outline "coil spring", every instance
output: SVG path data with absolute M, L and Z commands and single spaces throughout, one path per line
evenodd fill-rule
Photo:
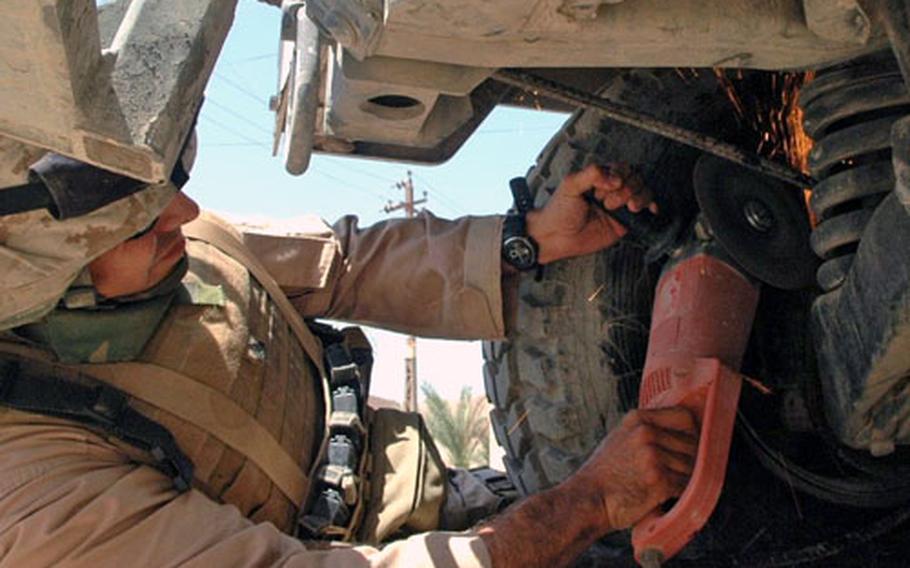
M 910 95 L 891 52 L 882 52 L 819 71 L 815 79 L 802 90 L 799 100 L 804 111 L 804 130 L 815 142 L 809 158 L 809 170 L 818 181 L 813 191 L 810 204 L 819 222 L 811 236 L 811 247 L 823 261 L 816 274 L 819 285 L 825 291 L 833 290 L 842 284 L 850 269 L 863 231 L 876 206 L 894 186 L 894 176 L 891 161 L 891 125 L 898 119 L 910 113 Z

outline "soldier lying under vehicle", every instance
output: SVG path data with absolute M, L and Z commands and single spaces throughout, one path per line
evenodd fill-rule
M 604 534 L 628 527 L 666 500 L 680 494 L 691 471 L 696 443 L 694 419 L 683 409 L 631 411 L 580 468 L 564 482 L 480 522 L 458 510 L 444 467 L 419 417 L 365 407 L 371 353 L 354 328 L 339 331 L 304 321 L 316 317 L 355 321 L 422 335 L 457 338 L 504 337 L 504 292 L 515 269 L 501 260 L 502 217 L 484 217 L 445 221 L 429 215 L 358 229 L 354 217 L 293 237 L 245 236 L 199 209 L 193 201 L 168 183 L 153 186 L 83 216 L 58 221 L 42 209 L 0 218 L 0 266 L 4 275 L 0 312 L 0 428 L 0 566 L 128 565 L 537 566 L 565 564 Z M 651 196 L 633 178 L 593 166 L 566 177 L 546 206 L 528 214 L 523 228 L 538 248 L 538 262 L 545 263 L 606 248 L 622 237 L 623 229 L 584 198 L 589 189 L 607 207 L 648 208 Z

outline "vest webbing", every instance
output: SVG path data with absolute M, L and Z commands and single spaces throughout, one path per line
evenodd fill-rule
M 294 504 L 301 504 L 308 493 L 309 479 L 307 475 L 267 429 L 253 416 L 224 394 L 198 381 L 190 380 L 184 375 L 160 366 L 144 363 L 115 363 L 101 366 L 84 366 L 81 370 L 134 397 L 166 411 L 206 431 L 256 464 L 285 496 Z
M 306 353 L 317 367 L 321 377 L 326 377 L 323 361 L 323 353 L 321 345 L 283 292 L 278 284 L 265 267 L 230 231 L 216 223 L 204 218 L 199 218 L 183 227 L 183 232 L 187 237 L 205 242 L 217 248 L 243 265 L 248 269 L 259 283 L 263 286 L 286 320 Z
M 292 503 L 302 506 L 309 492 L 310 478 L 265 427 L 224 393 L 172 370 L 154 364 L 129 362 L 98 365 L 80 365 L 79 370 L 136 398 L 172 414 L 210 434 L 252 461 Z M 268 271 L 229 230 L 211 221 L 200 219 L 184 226 L 184 234 L 190 238 L 210 244 L 243 265 L 266 291 L 285 319 L 306 353 L 318 370 L 321 377 L 325 376 L 321 344 L 312 333 Z M 20 344 L 0 342 L 0 352 L 9 352 L 20 356 L 48 360 L 46 353 Z
M 80 365 L 75 367 L 87 375 L 110 385 L 127 394 L 172 414 L 210 434 L 249 459 L 261 469 L 265 474 L 292 503 L 301 504 L 306 498 L 309 488 L 309 478 L 272 435 L 250 414 L 221 392 L 169 369 L 148 363 L 112 363 L 101 365 Z M 0 342 L 0 352 L 51 362 L 46 353 L 22 344 Z

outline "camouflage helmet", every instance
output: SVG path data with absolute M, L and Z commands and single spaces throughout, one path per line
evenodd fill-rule
M 177 189 L 171 182 L 150 186 L 83 216 L 58 221 L 46 210 L 42 209 L 0 217 L 0 287 L 0 331 L 38 320 L 54 308 L 70 286 L 91 261 L 149 226 L 177 193 Z M 27 165 L 42 153 L 28 146 L 7 140 L 0 140 L 0 163 L 2 187 L 24 182 L 28 172 Z

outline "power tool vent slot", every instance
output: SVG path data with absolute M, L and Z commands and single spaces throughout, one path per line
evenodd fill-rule
M 658 396 L 671 388 L 671 370 L 667 367 L 662 367 L 655 370 L 648 375 L 643 382 L 642 387 L 642 394 L 640 398 L 640 407 L 648 407 L 651 401 Z

